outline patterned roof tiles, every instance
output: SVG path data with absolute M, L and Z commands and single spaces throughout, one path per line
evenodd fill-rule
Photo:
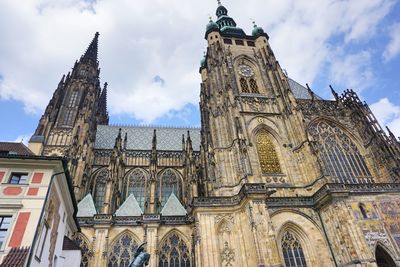
M 182 135 L 184 135 L 186 140 L 188 130 L 192 141 L 193 151 L 200 151 L 200 128 L 175 128 L 143 126 L 115 126 L 99 125 L 97 128 L 95 149 L 112 149 L 114 146 L 116 137 L 117 137 L 120 127 L 122 131 L 122 138 L 127 132 L 127 150 L 152 150 L 152 144 L 153 130 L 156 129 L 157 143 L 157 150 L 172 151 L 182 151 Z

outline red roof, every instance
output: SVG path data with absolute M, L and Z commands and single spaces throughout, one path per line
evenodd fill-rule
M 25 261 L 27 256 L 29 252 L 29 247 L 23 247 L 21 248 L 12 248 L 8 254 L 5 257 L 2 264 L 1 263 L 0 267 L 19 267 L 24 266 Z
M 13 155 L 34 155 L 34 153 L 26 146 L 22 143 L 10 142 L 0 142 L 0 154 Z

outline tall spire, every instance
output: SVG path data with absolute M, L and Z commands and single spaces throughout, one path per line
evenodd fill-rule
M 82 56 L 80 61 L 83 62 L 87 63 L 91 62 L 93 63 L 97 63 L 98 51 L 98 38 L 99 34 L 100 33 L 96 32 L 95 36 L 87 49 L 84 55 Z
M 107 88 L 108 84 L 109 83 L 105 82 L 104 87 L 101 93 L 99 101 L 101 112 L 105 113 L 103 114 L 107 113 Z

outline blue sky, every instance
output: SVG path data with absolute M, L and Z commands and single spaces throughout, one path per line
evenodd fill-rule
M 68 72 L 86 48 L 96 31 L 100 31 L 99 56 L 102 83 L 108 81 L 110 121 L 115 124 L 147 124 L 179 126 L 199 126 L 198 100 L 200 77 L 198 73 L 199 62 L 206 47 L 206 43 L 203 37 L 209 14 L 214 15 L 217 4 L 214 0 L 195 1 L 189 4 L 187 0 L 136 1 L 131 0 L 95 1 L 73 0 L 25 0 L 22 6 L 19 1 L 1 0 L 0 5 L 0 121 L 0 139 L 12 141 L 22 139 L 26 141 L 33 132 L 41 115 L 62 75 Z M 400 3 L 396 0 L 333 0 L 248 0 L 244 6 L 241 0 L 222 1 L 236 21 L 247 33 L 251 32 L 253 20 L 269 34 L 271 45 L 281 65 L 292 78 L 303 84 L 308 83 L 317 94 L 327 99 L 331 99 L 329 83 L 339 92 L 352 87 L 371 106 L 382 126 L 388 125 L 400 137 Z

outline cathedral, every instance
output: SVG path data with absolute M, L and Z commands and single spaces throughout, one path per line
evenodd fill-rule
M 389 267 L 400 266 L 400 142 L 387 128 L 387 133 L 381 128 L 369 107 L 352 89 L 339 94 L 332 88 L 333 100 L 325 100 L 287 76 L 275 56 L 267 33 L 255 24 L 251 34 L 238 27 L 226 8 L 219 2 L 215 22 L 210 18 L 204 36 L 208 47 L 199 67 L 201 128 L 143 127 L 120 127 L 109 125 L 107 106 L 107 84 L 100 84 L 97 32 L 86 51 L 75 63 L 71 72 L 62 77 L 29 143 L 29 148 L 38 155 L 66 157 L 78 206 L 77 216 L 81 231 L 75 234 L 75 240 L 82 250 L 82 267 L 128 267 L 137 247 L 143 243 L 151 255 L 149 267 L 267 267 L 370 266 Z

